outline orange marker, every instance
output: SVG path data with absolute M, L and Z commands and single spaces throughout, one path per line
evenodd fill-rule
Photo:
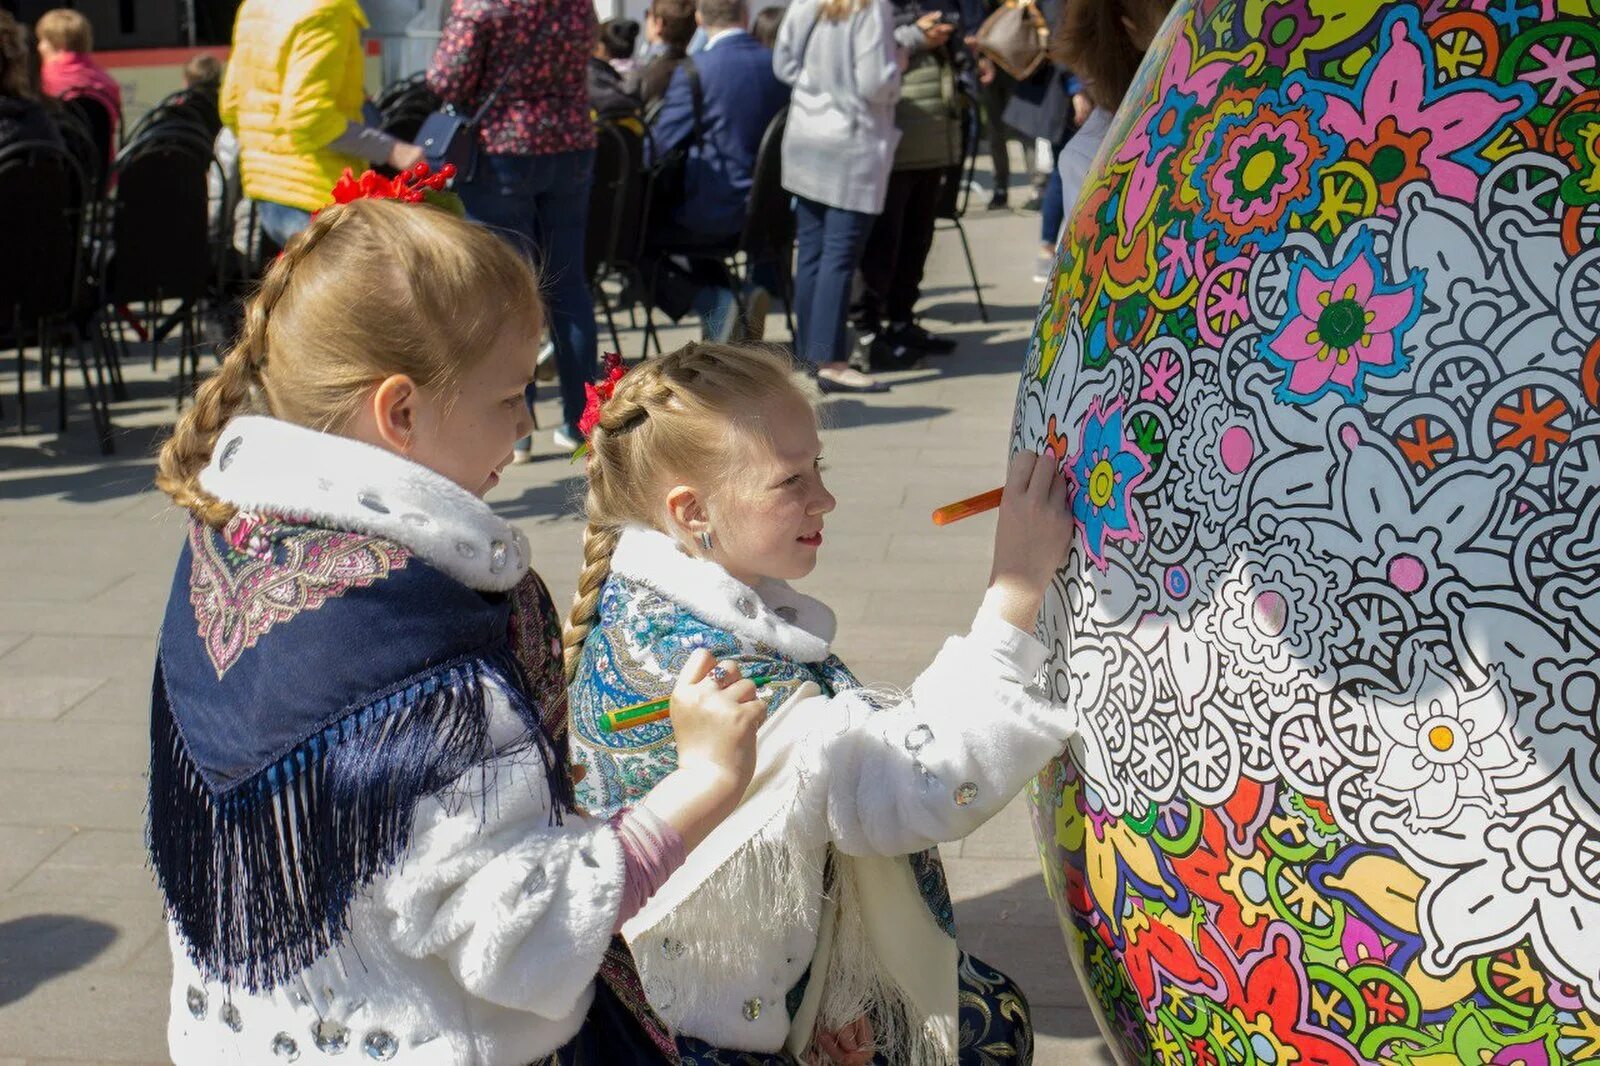
M 932 520 L 935 525 L 942 526 L 991 510 L 999 506 L 1002 498 L 1003 489 L 998 488 L 939 508 L 932 512 Z

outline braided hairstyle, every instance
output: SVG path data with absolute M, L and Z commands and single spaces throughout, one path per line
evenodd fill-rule
M 432 206 L 379 200 L 360 200 L 322 210 L 273 263 L 247 307 L 242 332 L 160 451 L 156 484 L 203 523 L 219 528 L 233 518 L 234 508 L 205 492 L 198 482 L 227 423 L 238 414 L 260 413 L 326 432 L 341 433 L 373 388 L 392 375 L 407 374 L 421 389 L 447 391 L 508 332 L 535 339 L 543 329 L 543 307 L 537 279 L 525 261 L 491 232 Z
M 635 367 L 620 380 L 589 436 L 588 487 L 585 502 L 584 560 L 564 637 L 567 681 L 576 677 L 585 643 L 597 615 L 602 589 L 611 571 L 611 560 L 624 527 L 634 524 L 661 529 L 665 520 L 664 489 L 684 479 L 723 481 L 742 466 L 741 455 L 763 430 L 758 412 L 769 400 L 788 395 L 812 404 L 815 390 L 783 351 L 759 346 L 691 343 L 673 352 Z

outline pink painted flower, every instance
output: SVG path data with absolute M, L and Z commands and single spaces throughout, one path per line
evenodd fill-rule
M 1403 135 L 1426 134 L 1417 162 L 1441 194 L 1471 203 L 1488 162 L 1479 150 L 1503 125 L 1532 105 L 1531 92 L 1526 86 L 1498 86 L 1484 79 L 1463 77 L 1439 86 L 1435 75 L 1432 44 L 1413 9 L 1406 6 L 1388 18 L 1379 37 L 1383 50 L 1376 63 L 1367 69 L 1351 94 L 1330 85 L 1325 117 L 1328 127 L 1344 136 L 1354 152 L 1358 146 L 1376 145 L 1385 139 L 1380 127 L 1386 120 Z
M 1289 371 L 1276 393 L 1282 402 L 1310 404 L 1332 390 L 1359 404 L 1365 397 L 1364 377 L 1394 377 L 1408 365 L 1399 342 L 1421 313 L 1423 276 L 1416 270 L 1399 286 L 1381 281 L 1381 264 L 1373 251 L 1370 233 L 1356 238 L 1344 260 L 1326 269 L 1302 257 L 1291 266 L 1289 308 L 1277 330 L 1258 341 L 1264 359 Z

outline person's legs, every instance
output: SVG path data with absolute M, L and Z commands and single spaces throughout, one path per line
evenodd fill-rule
M 824 239 L 824 220 L 827 208 L 803 197 L 796 197 L 796 267 L 794 280 L 795 306 L 793 310 L 795 321 L 794 351 L 799 358 L 811 363 L 808 344 L 814 313 L 813 308 Z
M 578 426 L 586 401 L 585 385 L 594 381 L 598 369 L 597 334 L 592 296 L 585 272 L 585 240 L 594 153 L 591 149 L 533 158 L 534 219 L 542 286 L 547 301 L 551 332 L 555 344 L 565 432 L 573 438 L 580 438 Z
M 860 267 L 864 284 L 859 304 L 852 309 L 852 317 L 861 332 L 875 334 L 881 329 L 888 299 L 903 255 L 902 241 L 906 226 L 916 224 L 908 216 L 909 199 L 916 187 L 917 171 L 892 171 L 884 208 L 872 224 L 862 255 Z
M 988 85 L 982 86 L 982 101 L 984 122 L 993 175 L 993 196 L 990 206 L 1004 206 L 1010 179 L 1009 141 L 1008 130 L 1002 118 L 1009 94 L 1007 77 L 997 71 L 995 76 Z
M 1055 248 L 1065 221 L 1066 208 L 1059 166 L 1061 152 L 1066 143 L 1064 139 L 1055 149 L 1054 158 L 1041 198 L 1041 222 L 1040 251 L 1037 258 L 1034 280 L 1041 284 L 1045 283 L 1053 266 Z
M 534 156 L 481 155 L 471 180 L 459 184 L 456 189 L 470 219 L 496 231 L 534 262 L 536 249 L 532 196 L 529 185 L 532 178 Z
M 817 366 L 844 362 L 848 355 L 847 336 L 847 319 L 850 288 L 875 216 L 864 213 L 829 207 L 824 209 L 823 246 L 813 290 L 811 323 L 806 329 L 806 360 Z
M 281 248 L 287 244 L 290 239 L 308 226 L 311 220 L 311 214 L 305 210 L 269 201 L 257 201 L 257 219 L 263 233 Z
M 904 220 L 899 237 L 899 250 L 892 277 L 886 288 L 884 304 L 887 321 L 892 328 L 906 326 L 912 322 L 927 259 L 932 245 L 940 195 L 943 188 L 943 172 L 937 168 L 908 172 L 905 177 Z

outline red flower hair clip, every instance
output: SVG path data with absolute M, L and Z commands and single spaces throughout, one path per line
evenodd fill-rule
M 618 383 L 625 375 L 627 370 L 619 353 L 611 352 L 603 356 L 603 375 L 600 381 L 585 384 L 586 404 L 578 423 L 579 430 L 587 438 L 600 421 L 603 405 L 611 399 Z M 585 454 L 588 447 L 586 440 L 575 453 L 575 458 Z
M 459 198 L 445 188 L 456 175 L 455 165 L 447 164 L 435 172 L 424 160 L 390 179 L 370 169 L 357 176 L 347 167 L 331 191 L 334 204 L 346 204 L 359 199 L 385 199 L 411 203 L 428 202 L 463 215 Z

